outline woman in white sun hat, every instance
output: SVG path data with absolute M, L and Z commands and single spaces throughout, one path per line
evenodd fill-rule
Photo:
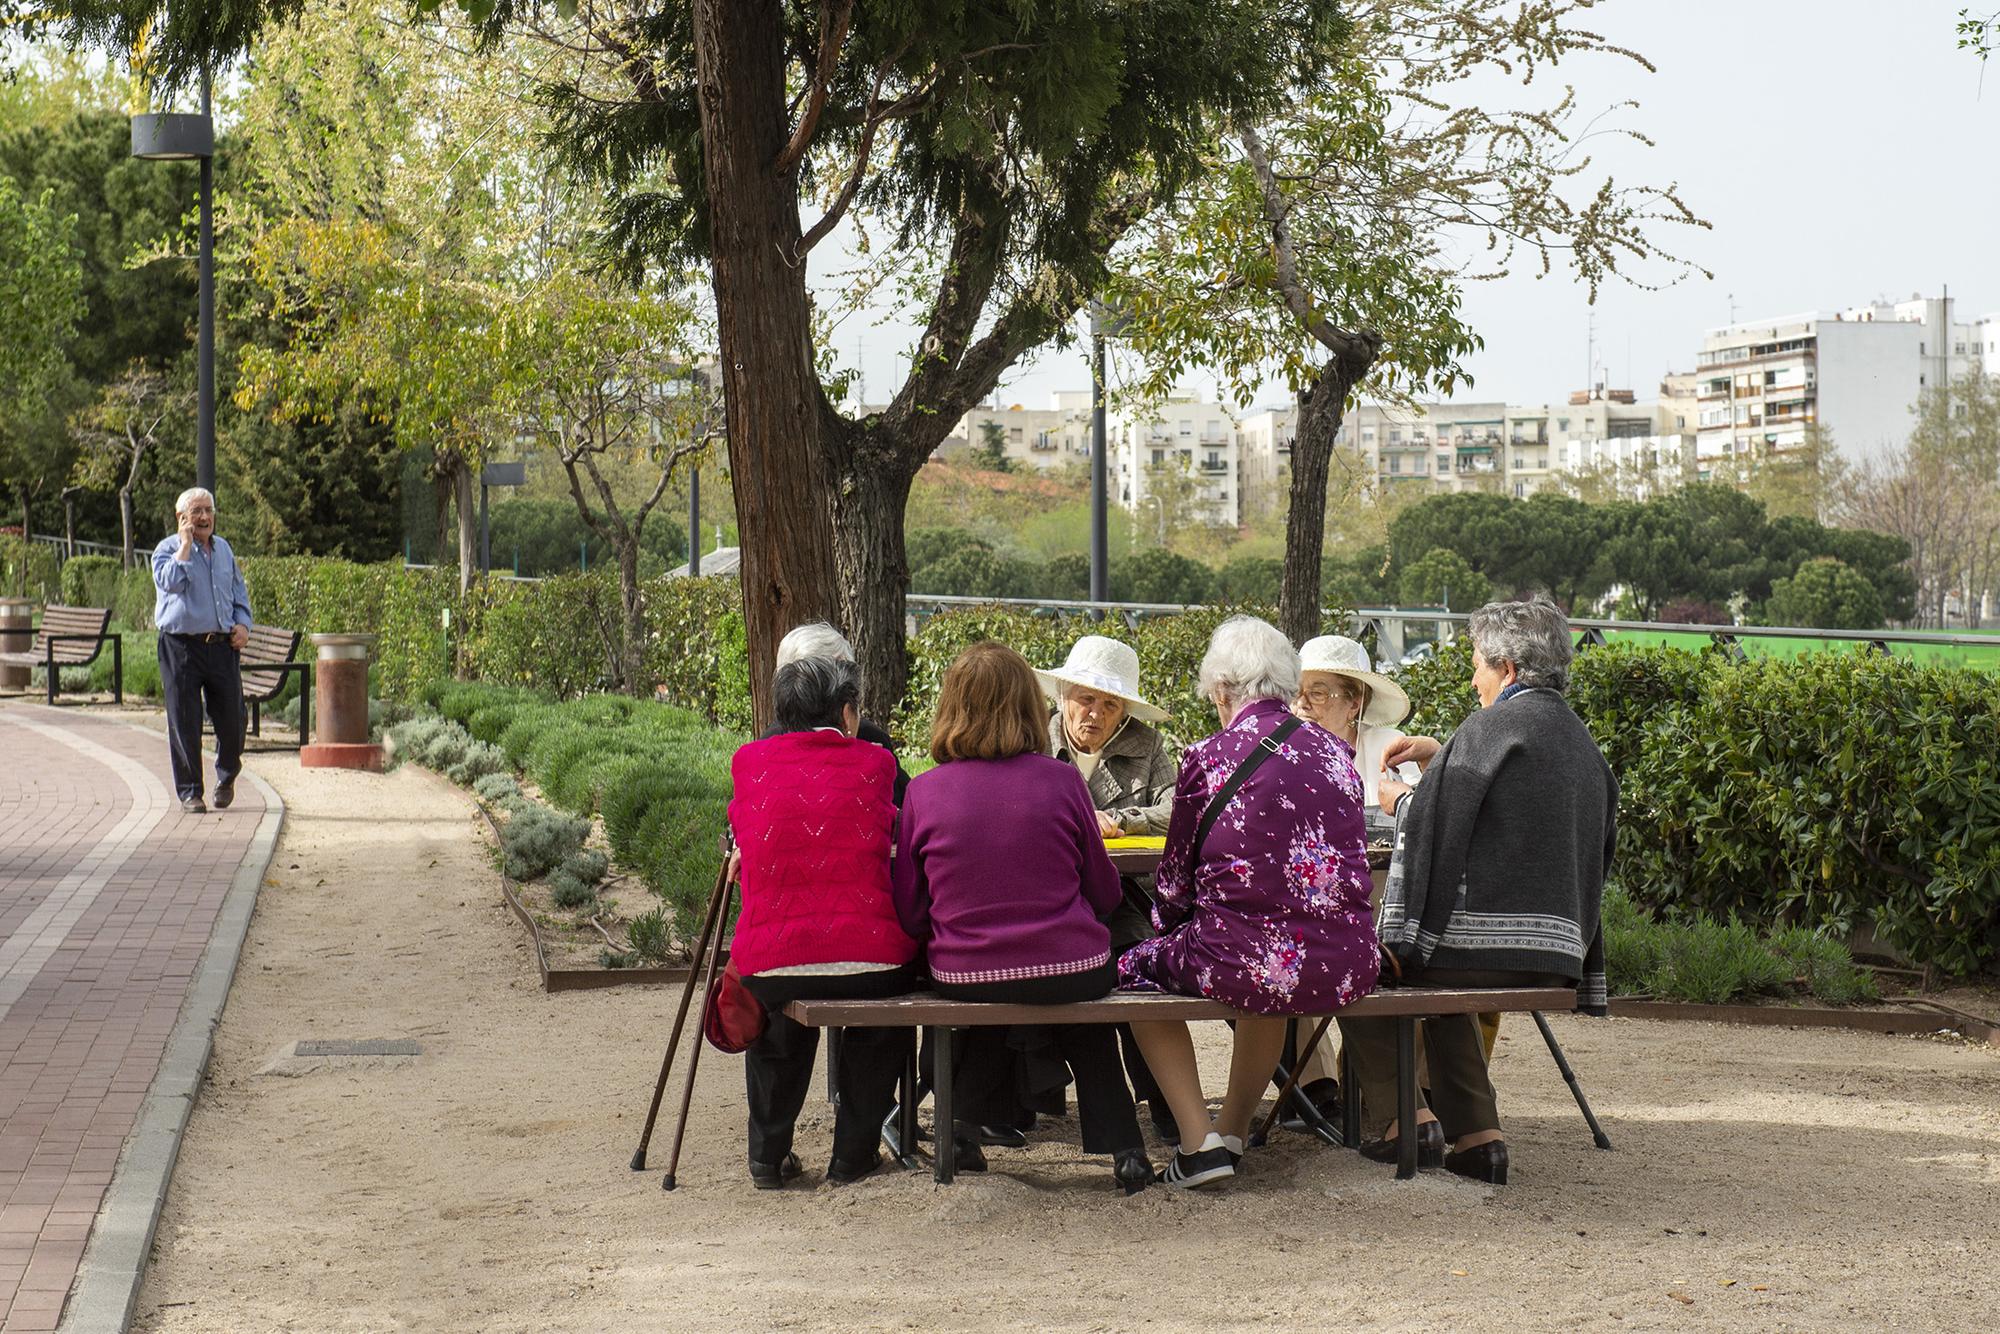
M 1396 725 L 1409 715 L 1411 705 L 1408 695 L 1394 680 L 1373 670 L 1365 646 L 1346 636 L 1330 635 L 1309 639 L 1300 649 L 1301 685 L 1292 711 L 1343 740 L 1353 752 L 1355 765 L 1364 786 L 1364 805 L 1370 824 L 1387 823 L 1380 811 L 1379 787 L 1383 777 L 1383 755 L 1390 744 L 1405 735 Z M 1414 784 L 1418 772 L 1415 764 L 1403 764 L 1390 777 Z
M 1057 707 L 1049 725 L 1050 753 L 1082 771 L 1098 812 L 1099 827 L 1106 836 L 1165 834 L 1178 767 L 1159 732 L 1151 725 L 1171 716 L 1139 694 L 1139 663 L 1133 647 L 1104 636 L 1090 635 L 1076 641 L 1062 667 L 1035 671 L 1045 693 Z

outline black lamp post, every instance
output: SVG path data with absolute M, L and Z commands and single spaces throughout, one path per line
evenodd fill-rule
M 1106 408 L 1107 381 L 1104 339 L 1121 335 L 1128 322 L 1123 314 L 1098 302 L 1090 304 L 1092 397 L 1091 436 L 1091 476 L 1090 601 L 1097 602 L 1109 601 L 1108 544 L 1108 454 Z
M 149 160 L 199 160 L 197 436 L 196 486 L 215 492 L 214 311 L 213 231 L 213 125 L 210 110 L 210 79 L 205 70 L 202 79 L 202 111 L 198 114 L 153 114 L 134 116 L 131 122 L 132 157 Z

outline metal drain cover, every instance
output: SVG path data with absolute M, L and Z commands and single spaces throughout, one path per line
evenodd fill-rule
M 300 1040 L 295 1044 L 294 1055 L 301 1058 L 412 1056 L 420 1055 L 422 1049 L 417 1041 L 406 1039 L 379 1039 L 345 1040 Z

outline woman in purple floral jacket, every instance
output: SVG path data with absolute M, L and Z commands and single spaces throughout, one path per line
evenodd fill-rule
M 1300 678 L 1297 652 L 1276 628 L 1252 617 L 1233 617 L 1216 629 L 1200 669 L 1198 692 L 1214 703 L 1223 729 L 1184 752 L 1156 886 L 1155 922 L 1162 934 L 1133 948 L 1118 961 L 1121 987 L 1205 996 L 1247 1012 L 1237 1023 L 1229 1086 L 1220 1113 L 1210 1122 L 1187 1026 L 1179 1022 L 1133 1023 L 1133 1029 L 1183 1132 L 1181 1147 L 1162 1177 L 1170 1185 L 1189 1187 L 1232 1175 L 1252 1118 L 1283 1045 L 1286 1016 L 1328 1014 L 1370 993 L 1380 971 L 1365 850 L 1363 788 L 1346 743 L 1314 725 L 1297 726 L 1239 788 L 1197 849 L 1196 832 L 1209 803 L 1251 753 L 1285 721 Z

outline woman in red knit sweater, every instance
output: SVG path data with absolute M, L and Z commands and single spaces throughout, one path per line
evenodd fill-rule
M 795 1122 L 808 1093 L 819 1033 L 782 1015 L 782 1006 L 796 999 L 876 998 L 908 992 L 917 983 L 916 944 L 901 926 L 890 894 L 889 857 L 894 819 L 895 757 L 883 747 L 857 739 L 859 686 L 855 664 L 830 658 L 804 658 L 780 668 L 772 685 L 778 733 L 744 746 L 735 754 L 729 820 L 741 854 L 742 907 L 730 954 L 747 987 L 769 1012 L 768 1031 L 746 1052 L 750 1175 L 758 1189 L 777 1189 L 802 1170 L 792 1147 Z M 878 1138 L 913 1040 L 911 1029 L 853 1029 L 846 1033 L 836 1076 L 839 1096 L 828 1182 L 843 1185 L 879 1167 Z

